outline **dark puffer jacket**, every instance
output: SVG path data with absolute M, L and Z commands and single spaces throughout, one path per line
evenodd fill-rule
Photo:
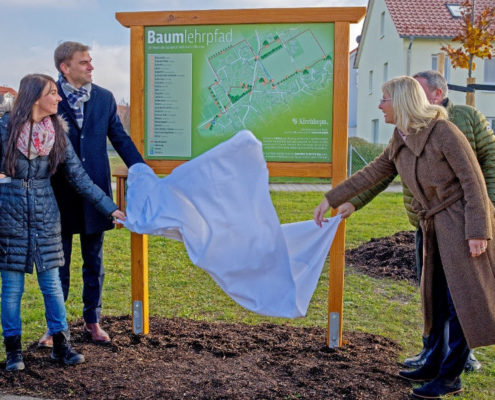
M 56 200 L 50 182 L 50 169 L 48 156 L 40 157 L 29 160 L 19 152 L 15 170 L 15 176 L 0 183 L 0 270 L 9 270 L 33 273 L 33 262 L 39 272 L 62 266 L 64 262 L 61 238 L 61 230 L 60 215 Z M 97 186 L 89 178 L 75 153 L 69 140 L 67 140 L 66 161 L 57 168 L 64 170 L 67 180 L 79 194 L 91 201 L 100 212 L 110 217 L 117 207 L 113 201 Z M 0 121 L 0 170 L 3 171 L 4 155 L 9 133 L 7 129 L 9 115 L 5 114 Z

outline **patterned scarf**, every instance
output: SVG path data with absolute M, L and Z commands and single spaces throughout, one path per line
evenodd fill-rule
M 90 99 L 91 83 L 85 85 L 78 89 L 71 85 L 65 78 L 61 73 L 59 79 L 62 88 L 70 106 L 74 111 L 77 123 L 80 129 L 82 126 L 84 117 L 83 110 L 84 103 Z
M 55 130 L 51 119 L 48 115 L 42 121 L 35 123 L 26 122 L 22 128 L 17 144 L 18 150 L 30 160 L 31 160 L 39 156 L 46 156 L 50 153 L 55 141 Z

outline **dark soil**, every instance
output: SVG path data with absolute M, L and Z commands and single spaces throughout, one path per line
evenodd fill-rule
M 39 350 L 34 343 L 24 352 L 26 369 L 18 373 L 7 373 L 0 364 L 0 390 L 4 392 L 60 399 L 290 399 L 406 399 L 411 386 L 396 376 L 398 369 L 398 345 L 387 338 L 369 334 L 349 332 L 344 333 L 345 346 L 331 350 L 324 345 L 325 332 L 323 328 L 306 328 L 267 324 L 252 326 L 241 324 L 207 323 L 183 319 L 150 318 L 150 335 L 140 337 L 131 334 L 131 318 L 127 317 L 103 318 L 102 324 L 113 338 L 110 346 L 94 346 L 82 332 L 82 320 L 72 325 L 73 343 L 86 357 L 86 364 L 64 368 L 49 360 L 49 350 Z
M 75 348 L 86 356 L 86 364 L 70 367 L 64 367 L 50 360 L 50 350 L 37 348 L 34 342 L 24 352 L 26 367 L 24 371 L 13 373 L 5 372 L 5 363 L 0 363 L 0 392 L 56 399 L 293 399 L 407 399 L 412 386 L 396 376 L 400 366 L 398 358 L 399 345 L 385 337 L 357 332 L 343 332 L 343 347 L 330 349 L 325 346 L 326 329 L 318 327 L 298 327 L 268 324 L 255 325 L 212 323 L 181 319 L 150 318 L 150 335 L 137 336 L 132 333 L 132 325 L 130 316 L 103 318 L 102 324 L 112 338 L 112 344 L 105 346 L 95 346 L 83 332 L 83 324 L 80 319 L 71 325 L 72 341 Z M 388 238 L 377 239 L 347 252 L 347 262 L 357 269 L 373 276 L 414 281 L 414 238 L 411 232 L 401 232 Z
M 406 280 L 417 285 L 416 271 L 415 250 L 415 243 L 414 232 L 410 231 L 401 231 L 389 237 L 378 238 L 374 238 L 356 248 L 352 249 L 346 251 L 346 265 L 353 267 L 359 271 L 376 278 L 388 278 L 396 280 Z

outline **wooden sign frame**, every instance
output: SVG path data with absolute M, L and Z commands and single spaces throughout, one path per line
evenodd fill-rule
M 349 47 L 349 25 L 360 21 L 366 13 L 366 7 L 330 7 L 324 8 L 241 9 L 230 10 L 174 11 L 150 12 L 124 12 L 116 13 L 116 19 L 124 26 L 130 28 L 130 64 L 131 88 L 130 99 L 131 137 L 141 154 L 145 152 L 145 122 L 144 118 L 145 98 L 145 27 L 152 26 L 227 25 L 244 24 L 292 23 L 334 23 L 333 109 L 331 163 L 285 162 L 267 162 L 270 176 L 317 177 L 332 177 L 332 184 L 337 184 L 347 177 L 347 151 Z M 331 347 L 342 346 L 344 269 L 345 263 L 345 220 L 340 225 L 330 251 L 330 256 L 327 345 Z M 147 334 L 149 330 L 148 277 L 148 236 L 131 233 L 131 256 L 133 331 L 137 334 Z M 147 160 L 147 164 L 158 174 L 168 174 L 185 160 Z M 123 169 L 114 172 L 117 179 L 117 198 L 120 207 L 124 207 L 124 181 L 128 172 Z

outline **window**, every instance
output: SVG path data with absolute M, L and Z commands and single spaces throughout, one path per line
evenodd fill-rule
M 383 37 L 385 33 L 385 12 L 382 12 L 380 18 L 380 36 Z
M 451 64 L 450 60 L 446 55 L 445 57 L 444 68 L 443 75 L 448 83 L 449 81 L 450 83 L 450 70 Z M 438 70 L 438 58 L 439 58 L 438 54 L 433 54 L 432 57 L 431 69 L 434 70 Z
M 373 70 L 370 70 L 369 73 L 369 94 L 372 94 L 373 92 Z
M 377 119 L 373 119 L 372 122 L 372 139 L 373 143 L 378 143 L 379 139 L 379 120 Z
M 436 71 L 438 67 L 438 56 L 437 54 L 433 54 L 432 57 L 431 69 Z
M 495 131 L 495 117 L 487 117 L 487 119 L 490 124 L 492 131 Z
M 484 82 L 487 83 L 495 83 L 495 59 L 485 59 L 484 62 Z
M 384 63 L 383 70 L 383 82 L 384 82 L 388 81 L 388 63 Z
M 457 4 L 446 4 L 446 6 L 454 18 L 459 18 L 462 16 L 461 13 L 461 5 Z

